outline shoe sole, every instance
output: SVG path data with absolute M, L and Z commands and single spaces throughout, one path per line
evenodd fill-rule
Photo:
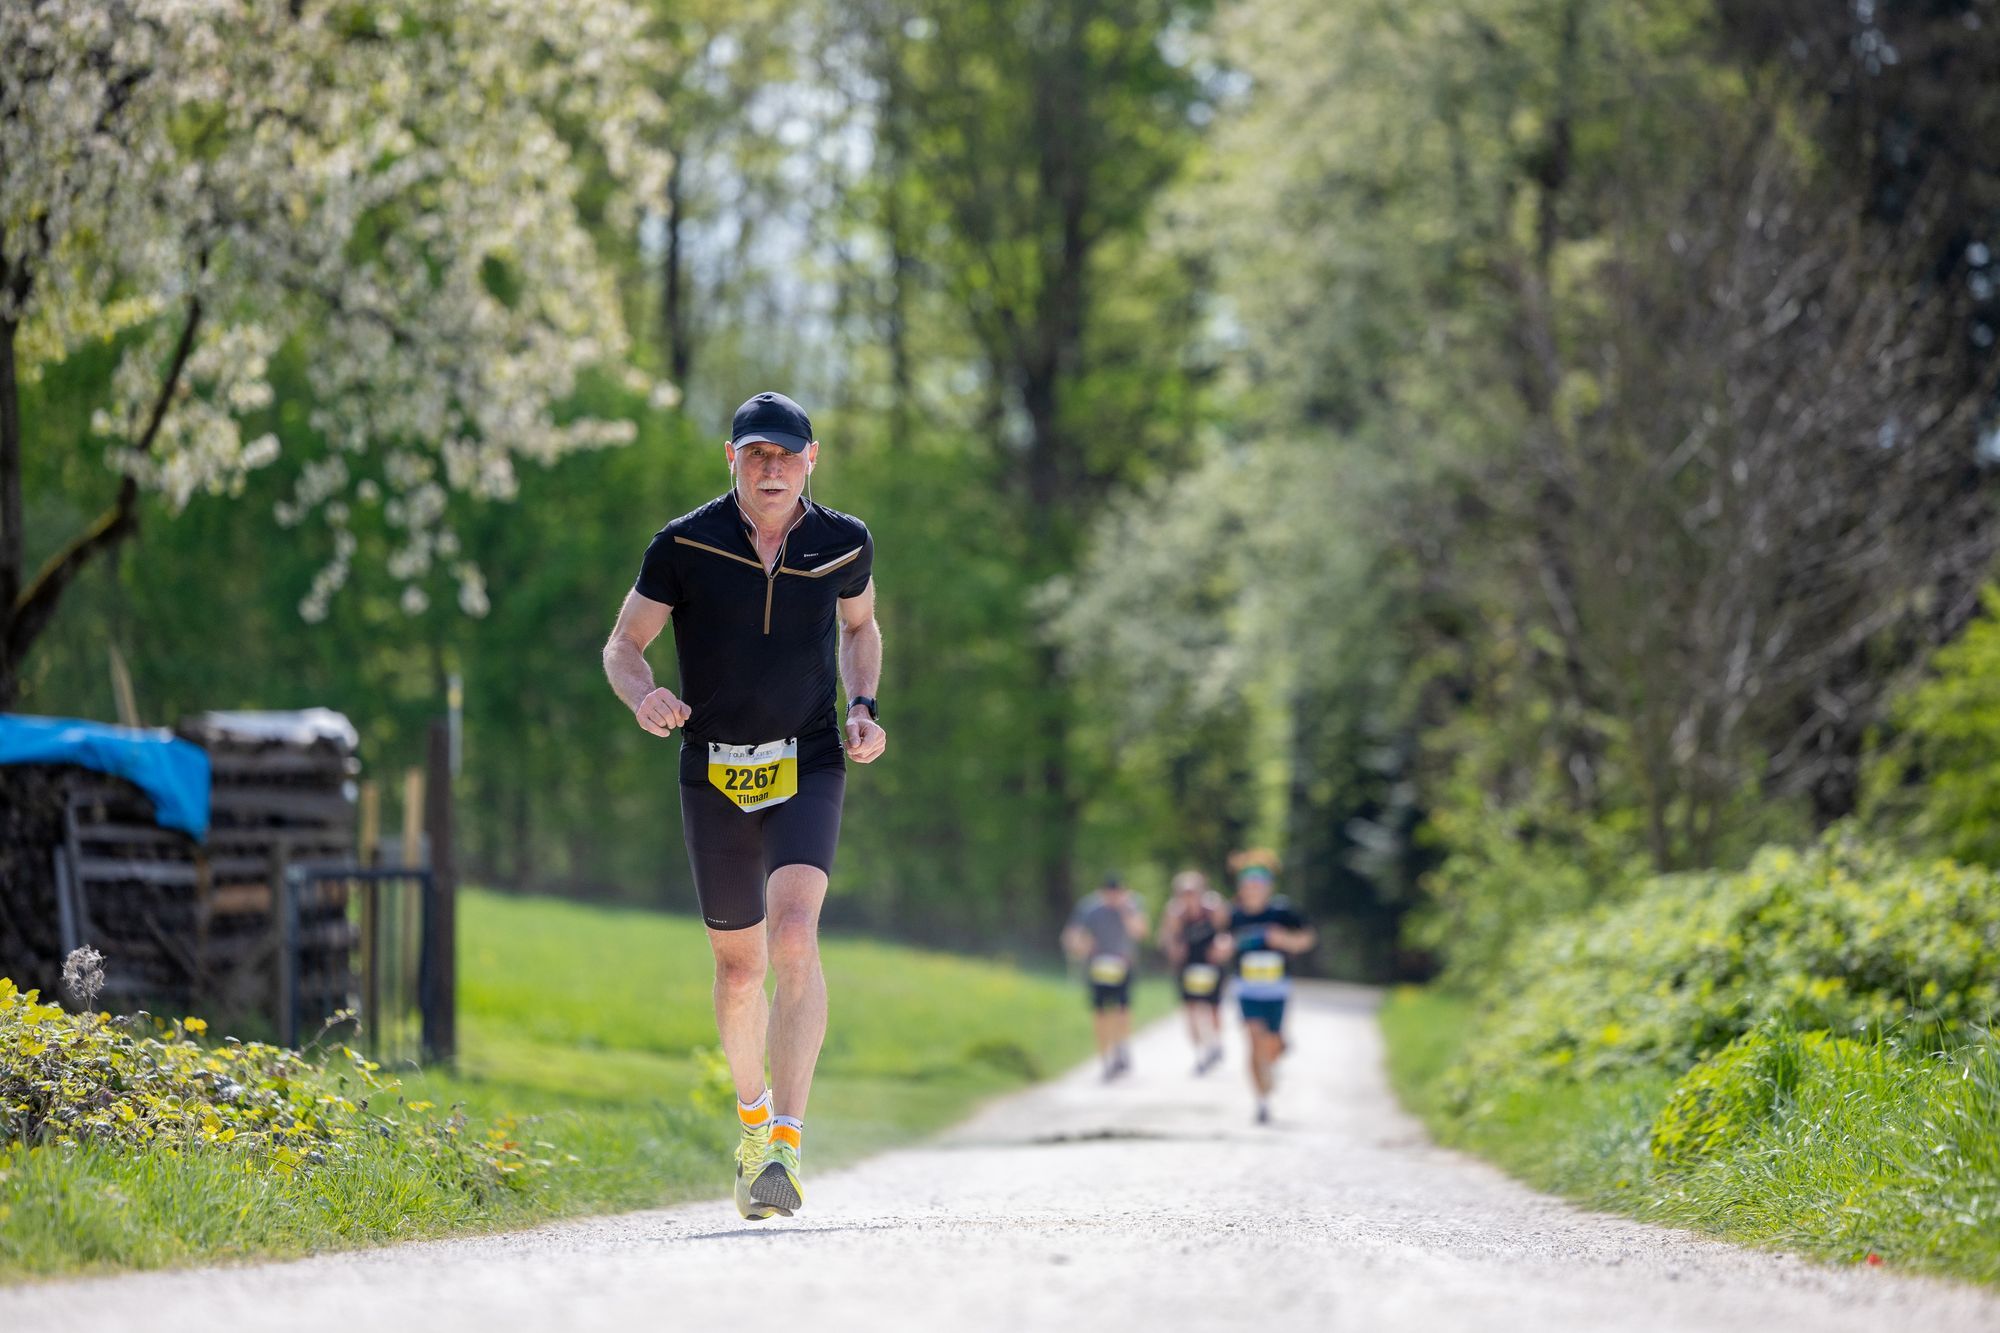
M 739 1169 L 736 1179 L 734 1201 L 742 1218 L 749 1221 L 759 1221 L 766 1220 L 777 1213 L 777 1209 L 755 1200 L 748 1190 Z
M 750 1188 L 751 1197 L 787 1216 L 803 1206 L 803 1200 L 797 1185 L 780 1163 L 773 1162 L 767 1164 L 752 1182 Z

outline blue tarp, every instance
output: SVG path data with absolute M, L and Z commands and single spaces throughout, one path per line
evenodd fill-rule
M 164 827 L 182 830 L 199 839 L 205 838 L 210 817 L 210 763 L 206 750 L 163 729 L 138 729 L 72 719 L 0 714 L 0 764 L 70 764 L 126 779 L 144 790 L 154 802 L 157 823 Z

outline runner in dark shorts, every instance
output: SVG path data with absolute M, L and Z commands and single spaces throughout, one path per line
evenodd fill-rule
M 1317 942 L 1317 932 L 1287 900 L 1274 896 L 1276 857 L 1268 852 L 1240 853 L 1233 859 L 1238 868 L 1237 897 L 1231 914 L 1226 946 L 1232 958 L 1238 1002 L 1249 1039 L 1250 1075 L 1257 1099 L 1256 1121 L 1262 1124 L 1270 1121 L 1269 1099 L 1275 1083 L 1275 1065 L 1286 1049 L 1282 1029 L 1287 999 L 1291 993 L 1290 964 L 1293 959 L 1311 950 Z
M 1116 875 L 1107 875 L 1101 888 L 1079 901 L 1063 931 L 1062 944 L 1072 959 L 1084 965 L 1093 1013 L 1093 1026 L 1105 1080 L 1109 1081 L 1130 1070 L 1130 988 L 1140 940 L 1145 937 L 1146 919 L 1137 899 Z
M 1205 873 L 1191 869 L 1174 876 L 1172 892 L 1161 919 L 1158 944 L 1175 974 L 1191 1039 L 1196 1049 L 1195 1075 L 1205 1074 L 1222 1059 L 1219 1010 L 1225 988 L 1222 950 L 1217 946 L 1228 925 L 1229 907 L 1221 895 L 1210 888 Z
M 880 677 L 881 637 L 874 617 L 873 540 L 861 520 L 811 502 L 808 483 L 820 449 L 804 410 L 781 394 L 763 392 L 738 408 L 724 452 L 733 484 L 727 493 L 668 524 L 654 536 L 603 655 L 606 676 L 643 729 L 661 738 L 682 731 L 678 767 L 683 833 L 715 963 L 715 1002 L 720 1038 L 737 1090 L 742 1137 L 737 1151 L 735 1197 L 742 1216 L 759 1220 L 803 1206 L 798 1163 L 805 1109 L 826 1026 L 827 1002 L 816 933 L 839 834 L 847 761 L 870 763 L 887 745 L 873 695 Z M 678 693 L 657 685 L 644 652 L 671 622 L 680 677 Z M 766 1008 L 766 972 L 776 973 L 776 994 Z M 842 685 L 848 697 L 844 718 L 836 706 Z

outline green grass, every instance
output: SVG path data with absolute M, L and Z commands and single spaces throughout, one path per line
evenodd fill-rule
M 364 1138 L 347 1158 L 287 1176 L 252 1154 L 213 1147 L 172 1155 L 97 1147 L 0 1151 L 0 1278 L 284 1255 L 467 1230 L 506 1228 L 558 1217 L 725 1196 L 735 1125 L 707 1052 L 715 1047 L 705 932 L 693 919 L 472 891 L 460 899 L 461 1060 L 455 1073 L 407 1073 L 399 1093 L 375 1097 L 369 1110 L 407 1117 L 393 1098 L 464 1107 L 468 1152 L 491 1130 L 545 1164 L 493 1180 L 391 1136 Z M 1058 975 L 860 939 L 830 938 L 823 947 L 833 1015 L 807 1118 L 807 1164 L 815 1172 L 939 1129 L 987 1098 L 1086 1058 L 1090 1050 L 1089 1017 L 1078 986 Z M 1140 984 L 1139 1018 L 1164 1013 L 1172 1002 L 1165 985 Z
M 1533 1185 L 1596 1206 L 1735 1240 L 1798 1251 L 1838 1262 L 1866 1261 L 1871 1254 L 1892 1265 L 2000 1284 L 2000 1061 L 1990 1043 L 1936 1056 L 1907 1055 L 1886 1042 L 1823 1059 L 1762 1117 L 1739 1127 L 1721 1148 L 1689 1166 L 1669 1167 L 1651 1152 L 1651 1127 L 1676 1083 L 1666 1071 L 1630 1070 L 1582 1081 L 1545 1074 L 1470 1086 L 1456 1076 L 1480 1032 L 1471 1003 L 1434 991 L 1403 989 L 1381 1008 L 1391 1081 L 1399 1096 L 1442 1142 L 1489 1158 Z

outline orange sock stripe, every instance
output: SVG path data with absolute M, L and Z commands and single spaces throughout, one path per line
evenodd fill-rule
M 773 1143 L 784 1142 L 797 1149 L 801 1146 L 801 1132 L 797 1127 L 786 1125 L 775 1125 L 770 1133 Z
M 765 1124 L 770 1120 L 772 1112 L 768 1104 L 751 1107 L 746 1107 L 739 1103 L 739 1119 L 744 1126 L 754 1128 Z

